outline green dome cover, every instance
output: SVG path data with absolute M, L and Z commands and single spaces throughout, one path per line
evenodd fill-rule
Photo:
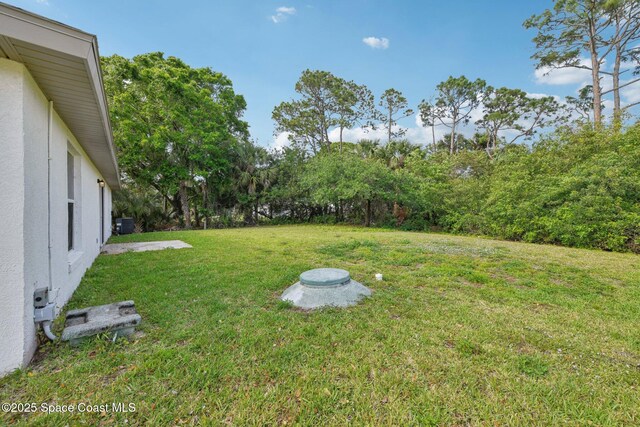
M 337 286 L 347 284 L 351 279 L 349 272 L 343 269 L 327 268 L 319 268 L 304 272 L 300 276 L 300 283 L 306 286 L 317 287 Z

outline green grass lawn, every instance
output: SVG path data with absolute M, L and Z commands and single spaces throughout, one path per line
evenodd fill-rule
M 297 226 L 142 234 L 111 239 L 118 242 L 181 239 L 193 245 L 192 249 L 100 256 L 85 277 L 67 309 L 133 299 L 143 319 L 139 338 L 112 343 L 104 337 L 92 340 L 75 349 L 60 343 L 43 345 L 31 367 L 0 380 L 0 401 L 62 404 L 132 402 L 137 406 L 135 413 L 31 414 L 0 414 L 0 424 L 18 422 L 46 426 L 88 424 L 198 424 L 263 425 L 267 424 L 342 425 L 346 423 L 388 425 L 640 425 L 640 260 L 639 256 L 452 236 L 339 227 Z M 278 301 L 278 297 L 304 270 L 325 266 L 343 268 L 374 291 L 373 297 L 350 309 L 303 312 Z M 374 281 L 377 272 L 384 273 L 384 282 Z M 62 319 L 57 319 L 55 331 L 61 333 Z

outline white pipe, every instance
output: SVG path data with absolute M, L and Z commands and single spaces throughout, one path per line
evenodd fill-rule
M 51 331 L 51 321 L 45 321 L 41 323 L 43 331 L 48 338 L 52 341 L 53 341 L 57 340 L 57 336 Z
M 48 287 L 51 292 L 53 290 L 52 269 L 52 251 L 51 228 L 51 163 L 52 159 L 51 154 L 51 150 L 53 127 L 53 101 L 49 101 L 48 108 L 48 130 L 47 153 L 48 160 L 47 165 L 47 202 L 48 206 L 47 213 L 47 218 L 48 258 Z
M 47 228 L 48 250 L 48 288 L 51 292 L 53 288 L 52 271 L 52 251 L 51 228 L 51 163 L 52 159 L 51 154 L 51 150 L 53 126 L 53 102 L 49 100 L 48 109 L 48 123 L 47 146 Z M 58 338 L 51 330 L 52 320 L 47 320 L 40 323 L 45 334 L 50 340 L 54 341 Z M 48 316 L 54 315 L 53 313 L 49 313 Z M 39 311 L 43 309 L 35 309 Z M 52 301 L 48 301 L 50 304 Z

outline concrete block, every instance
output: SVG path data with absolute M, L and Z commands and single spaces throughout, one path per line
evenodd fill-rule
M 62 341 L 69 341 L 73 345 L 77 345 L 88 337 L 107 332 L 114 336 L 120 337 L 129 336 L 135 332 L 135 327 L 141 323 L 141 317 L 137 312 L 133 301 L 125 301 L 116 303 L 69 311 L 66 316 L 65 327 L 62 334 Z

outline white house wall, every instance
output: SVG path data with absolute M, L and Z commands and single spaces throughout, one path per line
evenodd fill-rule
M 23 72 L 20 64 L 6 60 L 0 59 L 0 136 L 0 192 L 2 199 L 0 206 L 0 356 L 0 374 L 23 364 L 25 339 L 23 327 L 25 314 L 22 291 L 24 287 L 24 247 L 23 243 L 24 225 L 24 155 L 22 131 L 23 126 L 22 101 Z
M 24 182 L 24 248 L 24 290 L 22 299 L 24 316 L 22 327 L 24 331 L 24 355 L 25 363 L 29 361 L 36 347 L 37 342 L 33 319 L 33 293 L 35 289 L 48 286 L 48 252 L 47 229 L 47 154 L 48 112 L 47 101 L 23 66 L 22 75 L 22 109 L 23 117 L 22 121 L 24 164 L 23 178 Z
M 35 326 L 33 320 L 33 293 L 35 289 L 51 286 L 50 300 L 56 304 L 58 313 L 74 292 L 84 273 L 100 252 L 100 207 L 98 179 L 103 178 L 71 132 L 55 111 L 53 105 L 50 160 L 50 214 L 48 204 L 48 173 L 49 103 L 25 67 L 15 62 L 0 58 L 0 181 L 0 193 L 4 199 L 0 207 L 0 308 L 0 375 L 29 362 L 37 345 Z M 76 190 L 80 206 L 78 239 L 73 252 L 67 252 L 67 153 L 68 147 L 78 155 L 80 182 Z M 105 241 L 110 235 L 111 193 L 108 185 L 105 189 Z M 51 281 L 49 277 L 48 221 L 50 217 L 51 223 Z

